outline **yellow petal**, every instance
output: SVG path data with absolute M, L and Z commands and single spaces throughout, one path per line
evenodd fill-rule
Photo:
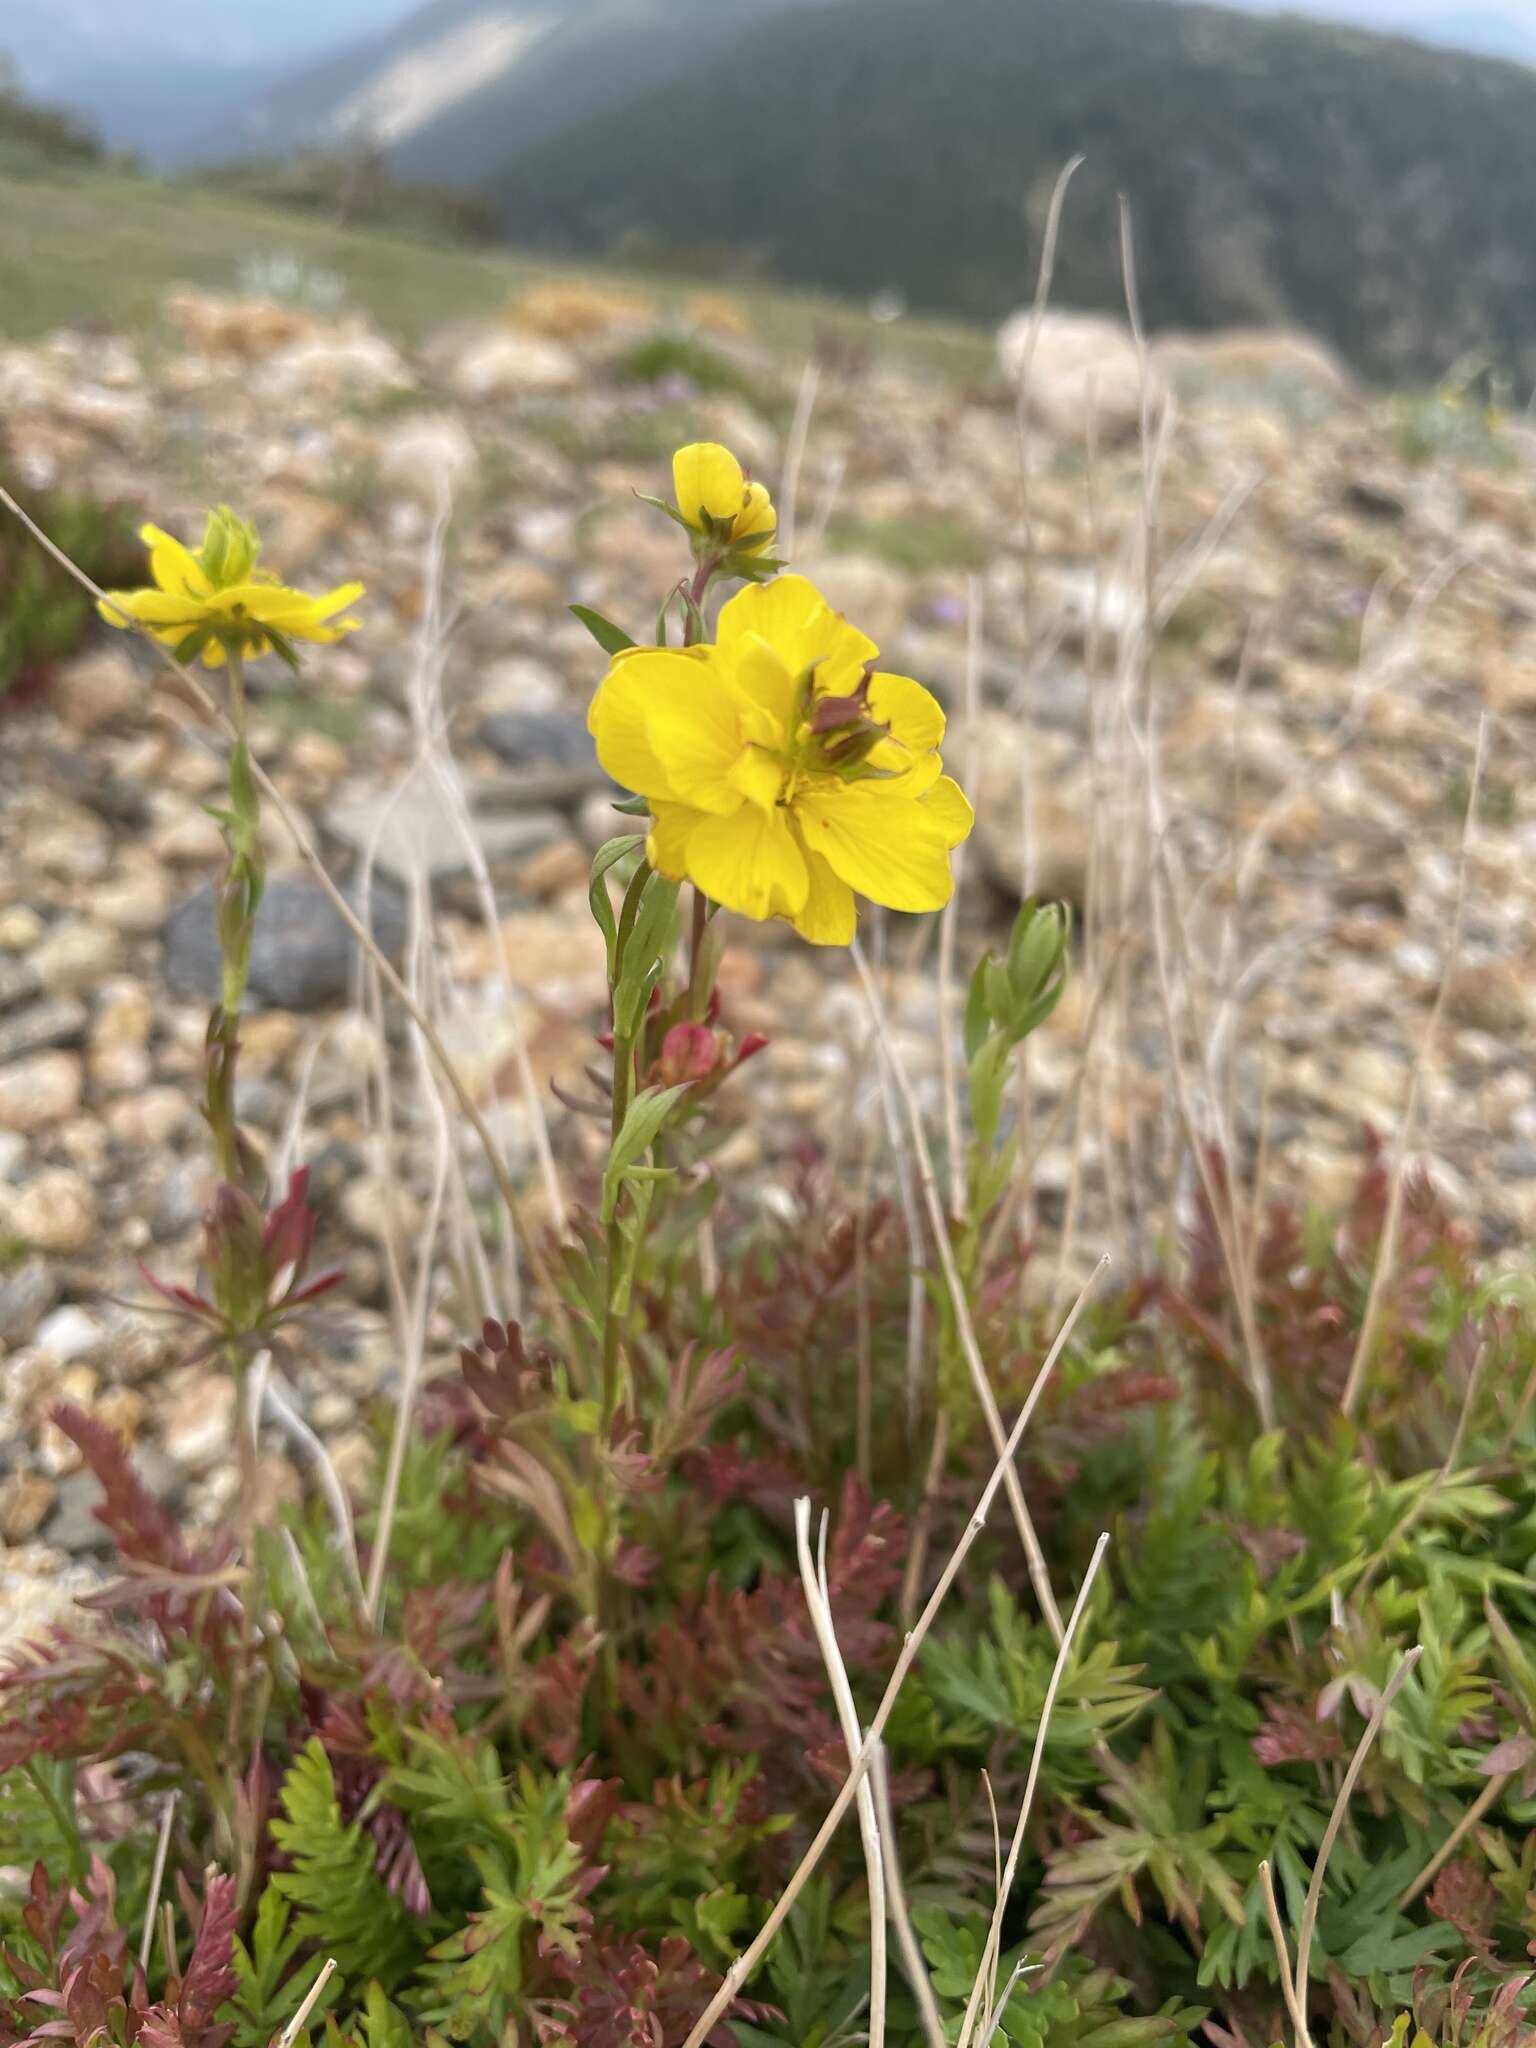
M 817 689 L 832 694 L 849 694 L 856 688 L 866 666 L 878 654 L 876 645 L 830 608 L 818 590 L 804 577 L 784 574 L 765 584 L 749 585 L 726 603 L 719 616 L 716 644 L 733 661 L 740 659 L 738 650 L 750 635 L 768 642 L 791 675 L 797 678 L 815 664 Z
M 732 817 L 708 817 L 687 836 L 688 876 L 713 900 L 757 921 L 776 915 L 796 916 L 806 904 L 809 888 L 807 863 L 785 810 L 781 806 L 764 813 L 749 805 Z
M 600 764 L 616 782 L 649 797 L 726 815 L 740 806 L 743 796 L 728 780 L 749 737 L 742 712 L 753 708 L 709 662 L 666 650 L 643 650 L 616 662 L 600 687 L 589 717 Z
M 728 777 L 729 785 L 749 801 L 765 811 L 777 804 L 785 780 L 784 764 L 778 754 L 750 744 L 743 750 Z
M 945 715 L 939 703 L 925 687 L 911 678 L 877 671 L 870 679 L 869 702 L 871 714 L 877 722 L 889 726 L 892 739 L 913 755 L 925 754 L 941 746 L 945 730 Z
M 798 686 L 797 673 L 791 671 L 776 648 L 758 634 L 745 634 L 735 642 L 732 649 L 733 675 L 738 685 L 773 718 L 781 743 L 787 743 L 793 719 Z
M 211 593 L 211 586 L 196 557 L 185 545 L 153 524 L 146 524 L 140 530 L 140 538 L 149 550 L 149 570 L 154 583 L 163 591 L 180 598 L 207 598 Z
M 930 817 L 925 805 L 893 790 L 893 785 L 870 781 L 828 786 L 804 792 L 796 799 L 795 810 L 808 850 L 824 857 L 837 875 L 855 891 L 888 908 L 911 912 L 939 909 L 952 893 L 947 824 L 942 813 Z
M 103 617 L 113 624 L 122 624 L 121 613 L 147 626 L 178 626 L 184 631 L 210 617 L 210 601 L 189 597 L 177 597 L 161 590 L 142 589 L 134 591 L 110 591 L 98 606 Z
M 752 482 L 747 487 L 745 504 L 734 521 L 733 536 L 738 542 L 754 542 L 757 549 L 766 545 L 776 529 L 776 514 L 769 492 L 761 483 Z
M 819 855 L 807 852 L 809 886 L 806 902 L 794 919 L 795 928 L 809 943 L 844 947 L 851 943 L 856 933 L 857 920 L 854 893 L 834 872 L 826 860 Z
M 689 871 L 687 853 L 689 842 L 694 829 L 705 820 L 708 814 L 686 806 L 662 802 L 655 806 L 652 828 L 647 840 L 647 857 L 652 867 L 670 880 L 681 881 L 687 879 Z
M 690 444 L 678 450 L 673 459 L 674 496 L 678 511 L 691 525 L 700 526 L 704 518 L 733 519 L 742 511 L 748 497 L 747 488 L 739 462 L 724 446 L 708 442 Z
M 952 778 L 945 776 L 920 800 L 925 814 L 934 819 L 945 833 L 948 845 L 952 848 L 967 838 L 974 824 L 974 811 L 958 784 Z

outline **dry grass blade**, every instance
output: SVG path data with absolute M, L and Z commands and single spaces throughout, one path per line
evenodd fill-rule
M 336 1958 L 328 1958 L 303 2001 L 279 2036 L 277 2048 L 292 2048 L 337 1967 Z
M 1296 1990 L 1287 1938 L 1274 1888 L 1272 1871 L 1268 1860 L 1259 1864 L 1259 1875 L 1280 1978 L 1283 1999 L 1296 2031 L 1298 2043 L 1303 2043 L 1309 2038 L 1306 2022 L 1296 2000 Z
M 1081 1291 L 1046 1358 L 977 1503 L 977 1507 L 950 1556 L 914 1628 L 908 1633 L 854 1764 L 816 1834 L 753 1942 L 737 1957 L 711 2001 L 690 2032 L 682 2048 L 701 2048 L 773 1941 L 820 1862 L 873 1760 L 889 1717 L 920 1650 L 982 1529 L 1045 1387 L 1107 1259 Z
M 170 1837 L 180 1793 L 174 1788 L 166 1795 L 156 1846 L 143 1927 L 137 1960 L 140 1971 L 147 1971 L 152 1951 L 160 1894 L 163 1883 L 169 1848 Z
M 1498 1775 L 1490 1780 L 1461 1817 L 1446 1839 L 1397 1899 L 1399 1911 L 1405 1911 L 1432 1882 L 1445 1863 L 1449 1861 L 1469 1833 L 1475 1828 L 1518 1775 L 1512 1772 Z
M 1298 1937 L 1295 1977 L 1295 1992 L 1301 2048 L 1307 2048 L 1308 2037 L 1305 2028 L 1310 1958 L 1322 1888 L 1328 1862 L 1361 1771 L 1396 1695 L 1422 1655 L 1422 1648 L 1417 1646 L 1405 1654 L 1383 1690 L 1350 1763 L 1338 1793 L 1318 1851 L 1304 1904 Z
M 912 1146 L 918 1163 L 919 1183 L 927 1210 L 965 1360 L 995 1448 L 1001 1452 L 1005 1429 L 980 1351 L 950 1239 L 950 1234 L 915 1091 L 893 1047 L 879 991 L 857 940 L 851 950 L 868 1001 L 885 1062 L 905 1107 Z M 1038 1602 L 1059 1644 L 1063 1623 L 1050 1584 L 1040 1543 L 1017 1474 L 1009 1464 L 1003 1478 Z
M 997 1892 L 993 1916 L 959 2038 L 958 2048 L 971 2048 L 975 2023 L 983 1994 L 994 1977 L 1000 1952 L 1002 1923 L 1016 1875 L 1041 1770 L 1055 1700 L 1071 1654 L 1072 1646 L 1110 1539 L 1107 1532 L 1100 1535 L 1065 1628 L 1041 1706 L 1040 1717 L 1019 1812 Z M 991 2041 L 991 2023 L 977 2039 L 983 2045 Z
M 1368 1298 L 1341 1403 L 1342 1414 L 1352 1418 L 1359 1403 L 1386 1301 L 1387 1290 L 1395 1273 L 1397 1244 L 1420 1093 L 1458 966 L 1467 899 L 1471 851 L 1485 762 L 1488 722 L 1486 712 L 1479 722 L 1463 829 L 1452 918 L 1439 985 L 1410 1073 L 1398 1135 L 1393 1173 Z
M 885 1867 L 887 1903 L 908 1980 L 917 2002 L 927 2048 L 948 2048 L 942 2016 L 911 1920 L 897 1849 L 895 1822 L 890 1800 L 888 1768 L 883 1747 L 876 1750 L 870 1769 Z
M 794 1507 L 797 1555 L 813 1629 L 826 1666 L 851 1768 L 857 1765 L 862 1739 L 856 1705 L 835 1631 L 825 1573 L 826 1515 L 821 1523 L 820 1564 L 813 1560 L 809 1540 L 811 1501 L 800 1496 Z M 884 2048 L 887 1994 L 886 1900 L 884 1858 L 874 1790 L 867 1774 L 858 1785 L 856 1799 L 859 1827 L 864 1849 L 870 1913 L 870 1979 L 868 2048 Z

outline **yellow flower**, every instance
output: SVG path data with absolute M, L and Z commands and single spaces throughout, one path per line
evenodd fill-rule
M 950 853 L 972 829 L 972 809 L 956 783 L 942 774 L 943 710 L 915 680 L 872 670 L 877 647 L 834 612 L 806 578 L 784 576 L 739 592 L 721 611 L 716 644 L 681 650 L 631 648 L 617 657 L 594 698 L 588 719 L 602 766 L 614 779 L 648 799 L 654 818 L 647 849 L 652 866 L 671 879 L 690 879 L 711 899 L 756 920 L 783 915 L 812 943 L 846 945 L 855 936 L 855 893 L 897 911 L 929 911 L 943 906 L 952 892 Z
M 757 554 L 773 541 L 777 517 L 767 489 L 760 483 L 748 482 L 736 457 L 720 444 L 698 443 L 679 448 L 672 460 L 676 509 L 684 524 L 707 541 L 736 553 Z
M 202 547 L 196 553 L 151 523 L 141 529 L 154 588 L 108 592 L 97 608 L 107 623 L 124 628 L 132 620 L 187 659 L 200 652 L 205 666 L 221 666 L 230 651 L 256 657 L 273 648 L 287 656 L 289 641 L 333 642 L 357 626 L 356 619 L 336 616 L 364 594 L 364 586 L 353 581 L 316 597 L 282 585 L 275 576 L 256 567 L 261 544 L 253 527 L 222 506 L 209 514 Z

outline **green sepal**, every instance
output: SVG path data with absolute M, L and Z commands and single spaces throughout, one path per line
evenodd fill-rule
M 621 815 L 650 817 L 651 813 L 651 800 L 644 796 L 636 794 L 613 802 L 612 808 Z
M 620 627 L 592 608 L 581 604 L 571 604 L 568 608 L 571 613 L 585 628 L 603 651 L 613 657 L 639 644 Z

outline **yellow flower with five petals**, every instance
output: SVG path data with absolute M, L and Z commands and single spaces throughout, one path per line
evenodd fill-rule
M 254 528 L 223 506 L 209 513 L 202 547 L 195 552 L 153 524 L 146 524 L 139 534 L 148 549 L 153 588 L 107 592 L 97 609 L 109 624 L 123 628 L 135 622 L 187 660 L 199 652 L 206 667 L 219 667 L 231 653 L 256 657 L 273 649 L 291 660 L 288 642 L 333 642 L 358 626 L 355 619 L 338 616 L 364 594 L 364 585 L 351 581 L 316 597 L 288 587 L 256 565 L 261 546 Z
M 718 443 L 693 443 L 678 450 L 672 459 L 676 511 L 683 524 L 705 543 L 738 555 L 755 555 L 772 544 L 778 519 L 766 486 L 747 479 L 736 456 Z
M 843 946 L 855 936 L 857 894 L 897 911 L 932 911 L 952 894 L 951 852 L 970 832 L 974 814 L 956 782 L 942 774 L 943 711 L 929 692 L 912 679 L 874 669 L 878 648 L 831 608 L 806 578 L 790 575 L 738 592 L 720 613 L 716 643 L 679 650 L 634 648 L 618 655 L 594 698 L 588 720 L 604 770 L 649 801 L 654 819 L 646 851 L 653 867 L 671 879 L 691 879 L 709 898 L 755 920 L 784 916 L 813 943 Z

